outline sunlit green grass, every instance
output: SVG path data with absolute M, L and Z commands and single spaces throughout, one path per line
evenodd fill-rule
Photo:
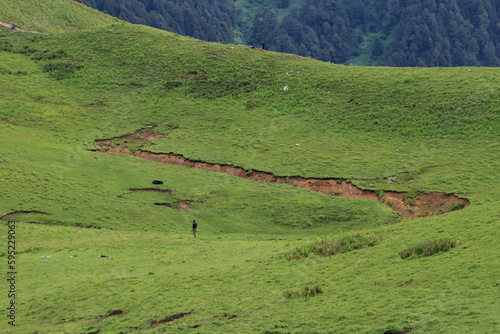
M 76 143 L 64 145 L 64 140 L 56 136 L 52 137 L 38 130 L 5 125 L 2 133 L 5 168 L 2 172 L 1 207 L 4 214 L 17 211 L 41 211 L 48 214 L 36 218 L 36 221 L 66 225 L 93 225 L 115 229 L 139 229 L 167 232 L 179 232 L 184 230 L 191 219 L 201 219 L 205 224 L 205 230 L 214 233 L 230 233 L 241 232 L 291 234 L 300 233 L 301 228 L 309 228 L 325 231 L 340 231 L 395 222 L 395 217 L 389 208 L 377 202 L 330 197 L 300 189 L 249 181 L 209 172 L 194 170 L 185 167 L 162 165 L 128 156 L 112 155 L 86 151 Z M 166 203 L 173 204 L 179 201 L 191 201 L 192 205 L 188 208 L 158 206 L 154 203 Z M 134 192 L 130 190 L 145 188 L 169 189 L 171 193 Z M 166 184 L 154 187 L 150 182 L 154 179 L 162 179 Z M 32 221 L 32 216 L 19 215 L 15 218 L 24 221 Z M 8 141 L 11 137 L 16 137 L 16 141 Z
M 85 6 L 76 1 L 58 0 L 45 1 L 41 0 L 0 0 L 0 6 L 2 10 L 0 13 L 0 21 L 16 25 L 21 29 L 38 33 L 57 32 L 63 32 L 69 30 L 76 30 L 103 26 L 117 21 L 116 19 Z
M 17 42 L 41 50 L 63 43 L 67 56 L 58 61 L 84 66 L 67 79 L 54 82 L 46 73 L 39 73 L 40 80 L 50 80 L 62 89 L 61 93 L 70 95 L 75 109 L 71 112 L 53 110 L 54 102 L 48 98 L 37 101 L 41 108 L 51 108 L 52 115 L 46 115 L 55 126 L 66 126 L 64 120 L 72 116 L 83 131 L 93 136 L 114 136 L 153 123 L 166 127 L 173 124 L 180 128 L 158 142 L 154 150 L 179 153 L 191 159 L 239 165 L 247 169 L 262 170 L 285 176 L 290 175 L 348 178 L 365 187 L 385 187 L 384 177 L 398 176 L 401 181 L 388 187 L 398 190 L 416 189 L 428 191 L 476 193 L 467 183 L 491 183 L 496 176 L 498 143 L 498 70 L 481 68 L 413 69 L 345 67 L 293 56 L 250 50 L 241 46 L 228 46 L 201 42 L 148 28 L 121 24 L 105 29 L 50 36 L 38 36 L 31 41 Z M 11 88 L 22 96 L 23 87 L 52 60 L 42 60 L 29 75 L 16 77 L 19 87 Z M 23 118 L 44 121 L 31 101 Z M 101 133 L 88 132 L 87 122 L 96 124 Z M 203 71 L 205 75 L 197 79 L 187 74 Z M 9 104 L 5 110 L 19 110 L 19 104 Z M 226 95 L 220 96 L 220 85 L 227 85 Z M 440 180 L 434 180 L 432 169 L 439 170 Z M 83 140 L 92 141 L 92 136 L 80 136 Z M 242 82 L 247 84 L 234 89 L 230 88 Z M 196 97 L 201 90 L 205 97 Z
M 191 333 L 203 332 L 208 333 L 225 332 L 262 333 L 266 330 L 298 333 L 325 332 L 352 333 L 381 333 L 391 328 L 413 328 L 412 333 L 447 333 L 468 331 L 474 333 L 495 333 L 499 325 L 496 313 L 498 301 L 495 297 L 498 281 L 497 272 L 491 268 L 496 262 L 496 245 L 499 216 L 498 205 L 485 208 L 474 208 L 440 217 L 416 220 L 370 231 L 383 237 L 378 245 L 328 257 L 313 257 L 292 261 L 283 258 L 282 254 L 314 239 L 287 238 L 280 240 L 242 234 L 205 236 L 201 229 L 197 240 L 187 234 L 108 231 L 18 223 L 17 233 L 22 242 L 20 258 L 20 278 L 34 271 L 38 277 L 29 291 L 23 292 L 21 306 L 27 310 L 19 319 L 24 333 L 45 328 L 44 332 L 127 331 L 132 327 L 139 327 L 136 331 L 147 333 L 181 331 Z M 397 252 L 416 242 L 451 234 L 460 244 L 448 252 L 410 260 L 402 260 Z M 322 286 L 323 293 L 309 299 L 284 297 L 284 292 L 314 285 Z M 151 328 L 149 323 L 192 310 L 192 314 L 176 321 Z M 122 310 L 124 315 L 103 317 L 115 310 Z
M 391 333 L 412 329 L 410 333 L 495 333 L 499 331 L 497 249 L 499 214 L 499 151 L 500 76 L 497 68 L 378 68 L 334 65 L 290 55 L 251 50 L 241 46 L 208 43 L 106 18 L 67 25 L 61 14 L 86 18 L 73 1 L 43 2 L 9 2 L 2 21 L 14 20 L 27 28 L 52 33 L 26 34 L 0 29 L 0 214 L 37 210 L 47 214 L 16 215 L 18 250 L 18 333 L 128 333 L 186 332 L 191 333 Z M 157 131 L 170 133 L 143 148 L 156 152 L 173 152 L 194 160 L 228 164 L 289 176 L 342 178 L 368 189 L 457 193 L 472 200 L 470 207 L 437 217 L 400 222 L 389 207 L 379 202 L 339 198 L 282 185 L 259 183 L 189 168 L 159 164 L 130 156 L 92 152 L 95 140 L 128 134 L 149 124 L 158 124 Z M 336 238 L 359 231 L 382 238 L 378 245 L 328 257 L 313 256 L 289 262 L 282 255 L 326 237 Z M 445 253 L 408 260 L 401 259 L 398 252 L 415 244 L 444 237 L 455 238 L 457 246 Z M 310 298 L 286 298 L 284 293 L 321 285 L 323 293 Z M 129 189 L 150 188 L 153 179 L 166 181 L 159 188 L 171 193 L 134 192 Z M 150 323 L 193 310 L 188 316 L 163 324 Z M 194 240 L 190 230 L 191 219 L 199 221 L 198 238 Z M 192 201 L 187 209 L 174 205 L 179 201 Z M 32 15 L 36 4 L 42 21 Z M 12 331 L 3 321 L 0 331 Z M 122 315 L 106 316 L 119 309 Z

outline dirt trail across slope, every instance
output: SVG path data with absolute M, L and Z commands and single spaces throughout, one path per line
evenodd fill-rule
M 298 176 L 276 176 L 271 173 L 262 171 L 247 171 L 243 168 L 231 165 L 194 161 L 187 159 L 181 155 L 170 153 L 157 153 L 140 149 L 134 150 L 128 149 L 128 144 L 142 144 L 166 136 L 153 132 L 155 126 L 148 126 L 133 133 L 114 138 L 95 140 L 97 151 L 111 153 L 133 155 L 147 160 L 222 173 L 254 181 L 283 184 L 288 184 L 305 189 L 330 195 L 360 199 L 378 200 L 387 205 L 403 217 L 409 219 L 443 214 L 469 205 L 469 201 L 464 198 L 460 198 L 452 194 L 447 194 L 436 192 L 417 194 L 412 199 L 405 198 L 406 192 L 385 191 L 378 194 L 374 191 L 361 189 L 345 179 L 325 178 L 305 178 Z
M 47 213 L 40 211 L 36 210 L 26 211 L 22 210 L 20 211 L 16 211 L 8 213 L 0 217 L 0 219 L 11 219 L 14 215 L 23 214 L 27 215 L 34 214 L 42 214 L 47 215 Z
M 6 22 L 0 21 L 0 25 L 4 26 L 10 29 L 14 32 L 16 31 L 23 32 L 33 33 L 37 33 L 37 32 L 20 29 L 20 28 L 16 26 L 14 29 L 11 29 L 12 24 Z

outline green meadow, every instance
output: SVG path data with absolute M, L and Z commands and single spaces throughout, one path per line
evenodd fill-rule
M 4 277 L 9 278 L 8 232 L 15 231 L 15 298 L 7 297 L 9 289 L 6 279 L 1 286 L 3 312 L 0 333 L 364 333 L 368 334 L 409 333 L 500 333 L 500 262 L 498 255 L 500 216 L 500 72 L 498 68 L 399 68 L 344 66 L 286 54 L 253 50 L 245 46 L 210 43 L 119 21 L 72 1 L 0 0 L 0 21 L 17 24 L 24 32 L 0 27 L 0 211 L 3 240 L 0 252 Z M 324 195 L 287 185 L 256 182 L 217 173 L 143 160 L 132 156 L 95 152 L 94 140 L 122 136 L 153 124 L 166 136 L 146 144 L 142 149 L 182 155 L 191 160 L 231 165 L 277 175 L 345 179 L 366 190 L 452 193 L 470 200 L 469 207 L 439 216 L 404 220 L 381 202 Z M 426 256 L 414 254 L 404 259 L 398 254 L 415 245 L 453 239 L 453 248 Z M 345 243 L 343 251 L 327 257 L 311 251 L 318 245 Z M 16 307 L 15 326 L 10 325 L 7 308 L 14 299 Z M 199 222 L 197 239 L 191 233 L 191 220 Z M 367 242 L 358 248 L 352 239 L 359 234 Z M 286 255 L 296 250 L 305 255 L 293 259 Z M 152 179 L 165 181 L 163 185 L 151 185 Z

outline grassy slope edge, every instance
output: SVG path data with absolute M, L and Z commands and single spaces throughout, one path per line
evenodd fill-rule
M 104 26 L 120 21 L 116 19 L 99 12 L 76 1 L 66 0 L 36 1 L 38 0 L 0 0 L 0 22 L 17 25 L 20 29 L 40 33 L 64 32 L 70 30 L 76 30 L 87 29 L 100 26 Z

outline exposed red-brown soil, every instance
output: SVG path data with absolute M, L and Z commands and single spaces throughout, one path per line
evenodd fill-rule
M 283 184 L 290 184 L 294 186 L 329 195 L 360 199 L 378 200 L 392 207 L 395 212 L 408 219 L 437 215 L 450 212 L 453 206 L 463 208 L 469 205 L 469 201 L 464 198 L 460 198 L 454 195 L 436 192 L 421 194 L 412 199 L 410 204 L 405 203 L 405 192 L 385 191 L 378 195 L 375 191 L 362 189 L 343 179 L 329 178 L 305 178 L 297 176 L 276 176 L 269 172 L 257 171 L 249 172 L 240 167 L 229 165 L 188 160 L 181 155 L 168 153 L 158 153 L 140 149 L 133 151 L 127 147 L 127 142 L 145 143 L 165 136 L 153 132 L 154 126 L 149 126 L 133 133 L 109 139 L 96 140 L 96 146 L 99 151 L 110 153 L 133 155 L 147 160 L 222 173 L 254 181 Z M 118 139 L 124 139 L 125 144 L 113 145 Z

